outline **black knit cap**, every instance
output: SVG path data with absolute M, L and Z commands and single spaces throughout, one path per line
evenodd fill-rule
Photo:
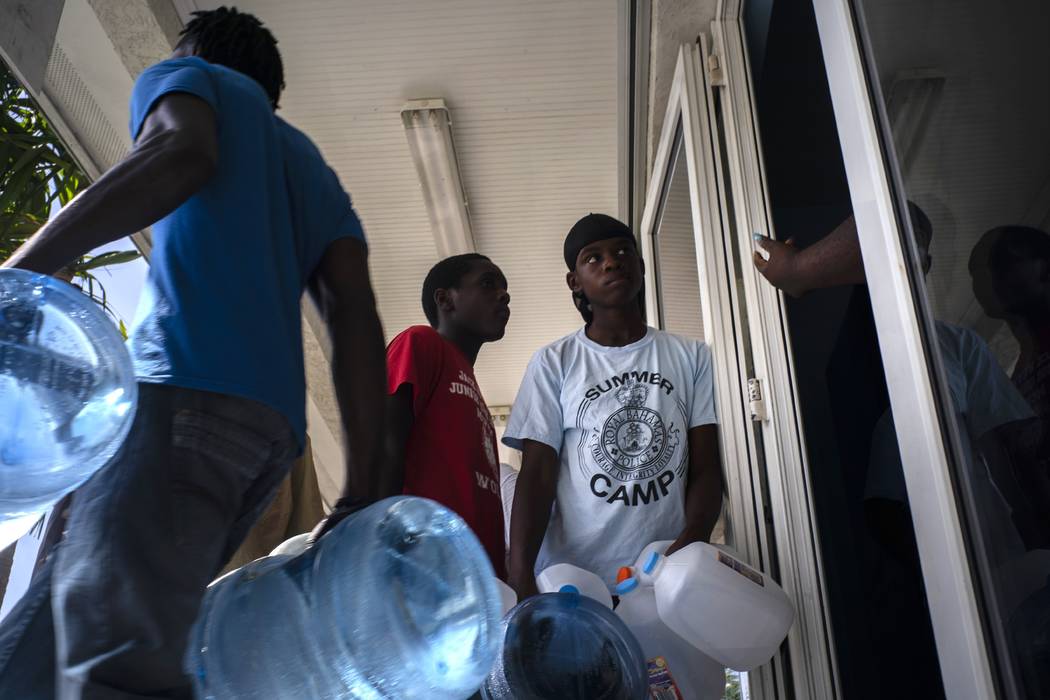
M 628 226 L 614 218 L 604 214 L 591 213 L 576 222 L 565 239 L 563 251 L 565 263 L 570 271 L 575 269 L 576 261 L 580 251 L 586 246 L 598 241 L 614 238 L 621 238 L 629 240 L 632 246 L 636 248 L 635 238 Z

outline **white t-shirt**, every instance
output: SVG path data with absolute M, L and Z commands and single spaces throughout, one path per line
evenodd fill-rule
M 518 474 L 518 471 L 505 462 L 501 462 L 500 467 L 500 485 L 503 504 L 505 531 L 505 545 L 509 551 L 510 524 L 513 502 Z
M 990 431 L 1002 425 L 1034 417 L 1033 411 L 1002 369 L 986 343 L 972 330 L 937 321 L 936 326 L 941 355 L 956 415 L 962 427 L 965 467 L 971 479 L 987 479 L 986 470 L 976 467 L 973 455 L 973 443 Z M 880 498 L 907 503 L 906 487 L 892 415 L 887 410 L 874 429 L 865 498 Z
M 582 329 L 539 350 L 532 358 L 519 391 L 502 441 L 519 450 L 525 438 L 552 446 L 560 455 L 560 471 L 554 509 L 536 565 L 536 573 L 555 563 L 570 563 L 598 574 L 612 586 L 619 566 L 632 564 L 644 546 L 658 540 L 676 539 L 685 525 L 684 508 L 689 453 L 688 429 L 717 422 L 710 351 L 704 343 L 650 328 L 642 339 L 625 347 L 605 347 L 590 340 Z

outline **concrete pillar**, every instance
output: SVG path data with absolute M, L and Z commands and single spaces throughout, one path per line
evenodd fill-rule
M 679 48 L 682 44 L 695 42 L 701 33 L 709 33 L 710 25 L 714 18 L 717 0 L 652 0 L 648 113 L 646 173 L 651 176 L 652 162 L 660 137 Z
M 177 42 L 183 24 L 170 0 L 87 0 L 131 77 L 135 78 L 147 67 L 166 57 L 170 53 Z

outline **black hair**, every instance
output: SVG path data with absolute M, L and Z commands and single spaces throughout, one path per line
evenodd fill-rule
M 932 242 L 933 233 L 932 224 L 926 213 L 914 202 L 908 199 L 907 205 L 913 231 L 915 235 L 916 241 L 919 246 L 928 250 Z
M 190 44 L 194 49 L 193 53 L 208 62 L 228 67 L 252 78 L 264 88 L 274 109 L 277 109 L 281 93 L 284 87 L 283 64 L 274 35 L 253 15 L 223 6 L 214 10 L 192 12 L 193 18 L 182 30 L 177 48 Z
M 475 263 L 479 261 L 491 262 L 490 258 L 477 253 L 468 253 L 453 256 L 443 259 L 432 267 L 425 278 L 422 290 L 422 306 L 427 319 L 432 327 L 437 328 L 439 321 L 438 305 L 435 299 L 435 292 L 439 289 L 450 289 L 457 288 L 465 275 L 470 272 Z
M 971 256 L 971 265 L 978 248 L 987 246 L 987 263 L 994 270 L 1000 273 L 1005 272 L 1013 261 L 1027 259 L 1039 259 L 1050 262 L 1050 234 L 1040 229 L 1022 225 L 1003 225 L 992 229 L 984 234 Z

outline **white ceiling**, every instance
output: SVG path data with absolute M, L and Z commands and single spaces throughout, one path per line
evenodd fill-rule
M 456 145 L 478 249 L 502 267 L 510 283 L 512 317 L 504 340 L 483 350 L 476 371 L 489 405 L 511 404 L 529 356 L 540 346 L 575 329 L 581 323 L 565 287 L 561 243 L 573 221 L 591 210 L 617 214 L 618 189 L 617 3 L 606 0 L 442 0 L 352 0 L 240 0 L 238 8 L 256 14 L 276 35 L 285 63 L 287 89 L 281 101 L 281 115 L 313 138 L 350 192 L 370 242 L 373 281 L 388 338 L 411 324 L 426 323 L 419 303 L 422 280 L 437 257 L 419 185 L 398 114 L 406 99 L 441 96 L 450 104 Z M 198 0 L 200 8 L 220 5 Z

